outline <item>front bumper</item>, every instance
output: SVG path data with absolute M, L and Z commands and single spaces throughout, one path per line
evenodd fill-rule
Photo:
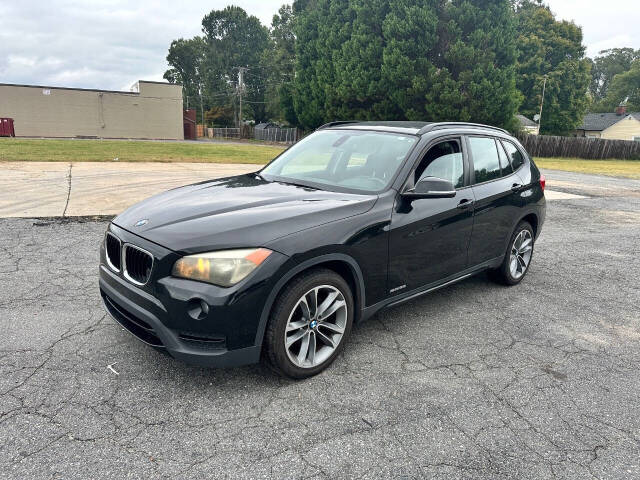
M 159 350 L 164 350 L 173 357 L 186 363 L 203 366 L 214 367 L 225 367 L 245 365 L 258 362 L 260 355 L 260 346 L 253 345 L 249 347 L 227 350 L 225 338 L 214 336 L 209 337 L 201 336 L 185 336 L 165 326 L 160 319 L 144 308 L 139 306 L 155 300 L 140 298 L 138 302 L 131 300 L 132 294 L 123 295 L 102 276 L 111 274 L 105 266 L 101 266 L 100 291 L 105 308 L 112 318 L 130 333 L 143 342 Z
M 170 277 L 171 266 L 180 256 L 112 224 L 109 231 L 122 241 L 131 243 L 147 250 L 154 256 L 154 265 L 149 282 L 144 286 L 135 285 L 107 264 L 103 245 L 101 249 L 101 262 L 99 270 L 99 286 L 105 309 L 115 321 L 141 341 L 186 363 L 211 367 L 225 367 L 245 365 L 260 361 L 261 339 L 258 334 L 264 306 L 273 285 L 274 271 L 288 258 L 275 251 L 255 273 L 233 288 L 224 288 L 199 282 Z M 194 316 L 193 307 L 203 301 L 208 305 L 208 313 Z

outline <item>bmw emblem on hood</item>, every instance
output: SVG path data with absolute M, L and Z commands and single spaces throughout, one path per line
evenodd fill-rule
M 142 219 L 138 221 L 133 225 L 136 227 L 140 227 L 146 225 L 148 223 L 148 219 Z

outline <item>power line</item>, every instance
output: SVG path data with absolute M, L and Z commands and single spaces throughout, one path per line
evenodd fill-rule
M 262 94 L 266 93 L 266 89 L 273 86 L 278 87 L 287 82 L 279 81 L 269 81 L 268 77 L 255 74 L 249 72 L 249 67 L 244 66 L 232 67 L 232 71 L 237 71 L 237 81 L 235 91 L 229 90 L 211 92 L 203 96 L 209 100 L 213 101 L 238 97 L 239 110 L 238 115 L 238 123 L 241 127 L 243 119 L 242 115 L 243 103 L 262 105 L 270 103 L 266 101 L 248 100 L 244 100 L 244 95 L 248 93 L 253 94 Z M 264 81 L 257 85 L 251 85 L 248 89 L 245 83 L 245 75 Z M 202 89 L 199 93 L 203 118 L 204 122 L 204 114 Z M 190 96 L 186 94 L 187 104 Z M 259 68 L 267 68 L 265 67 L 256 67 Z

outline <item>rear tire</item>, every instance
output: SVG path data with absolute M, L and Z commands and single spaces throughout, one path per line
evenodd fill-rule
M 340 275 L 329 269 L 315 269 L 301 275 L 289 283 L 278 296 L 271 311 L 264 342 L 265 356 L 276 373 L 296 379 L 311 377 L 326 369 L 342 351 L 351 331 L 354 315 L 354 301 L 350 287 Z
M 510 239 L 507 251 L 500 267 L 494 270 L 489 271 L 490 278 L 496 282 L 505 285 L 511 286 L 520 283 L 527 273 L 533 257 L 533 253 L 535 238 L 533 230 L 530 224 L 525 221 L 521 221 L 516 227 Z

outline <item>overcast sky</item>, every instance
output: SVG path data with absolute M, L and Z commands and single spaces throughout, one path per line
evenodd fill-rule
M 181 37 L 188 38 L 200 33 L 202 17 L 209 11 L 231 4 L 240 5 L 267 25 L 284 0 L 239 0 L 235 1 L 215 0 L 201 1 L 181 0 L 107 0 L 97 1 L 49 0 L 45 2 L 29 0 L 0 0 L 0 83 L 10 83 L 126 90 L 138 79 L 160 80 L 167 67 L 165 57 L 171 40 Z M 640 5 L 639 0 L 547 0 L 553 11 L 561 18 L 571 20 L 582 26 L 589 57 L 603 49 L 617 47 L 640 48 Z

